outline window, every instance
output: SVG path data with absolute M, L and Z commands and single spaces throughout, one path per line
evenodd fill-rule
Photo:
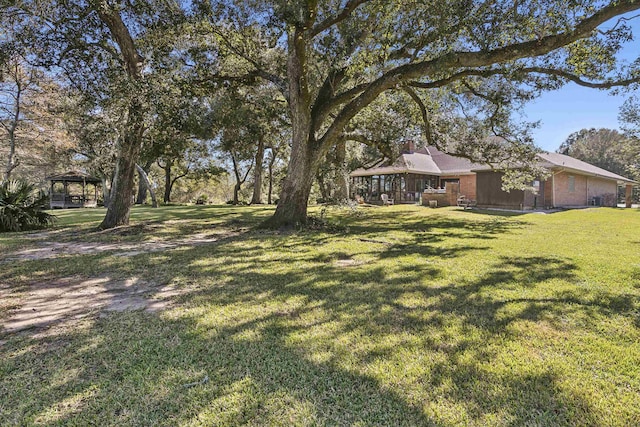
M 568 191 L 571 192 L 575 192 L 575 176 L 569 176 L 568 179 Z
M 444 189 L 444 187 L 445 189 L 447 184 L 459 184 L 461 180 L 457 179 L 441 179 L 440 183 L 440 187 Z
M 532 184 L 532 186 L 534 194 L 538 194 L 540 191 L 541 184 L 539 180 L 534 180 Z

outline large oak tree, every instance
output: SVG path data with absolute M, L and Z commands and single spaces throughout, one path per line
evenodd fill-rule
M 509 126 L 505 126 L 511 108 L 544 90 L 556 88 L 569 81 L 596 88 L 607 88 L 636 81 L 637 76 L 616 67 L 615 53 L 630 35 L 623 19 L 601 31 L 602 24 L 640 7 L 637 0 L 602 1 L 528 0 L 518 2 L 493 0 L 479 2 L 453 0 L 394 2 L 383 0 L 341 0 L 251 1 L 212 0 L 197 3 L 194 16 L 209 15 L 218 54 L 224 57 L 217 68 L 209 66 L 213 80 L 230 75 L 264 79 L 279 88 L 287 101 L 292 125 L 291 158 L 276 212 L 266 225 L 277 227 L 306 223 L 308 197 L 315 174 L 324 156 L 341 138 L 354 118 L 385 91 L 405 90 L 421 110 L 427 139 L 450 152 L 487 162 L 503 161 L 506 153 L 532 154 L 530 142 L 510 138 Z M 461 108 L 441 110 L 428 103 L 432 93 L 444 91 L 457 97 Z M 456 122 L 460 131 L 460 137 L 439 139 L 448 122 Z M 503 137 L 500 144 L 486 142 L 481 127 Z M 465 103 L 477 108 L 466 117 Z M 229 62 L 234 64 L 235 72 L 229 73 Z
M 4 0 L 0 13 L 3 26 L 11 24 L 22 45 L 30 50 L 30 61 L 55 73 L 78 91 L 91 94 L 93 98 L 118 102 L 124 107 L 121 137 L 118 141 L 114 176 L 106 216 L 99 227 L 108 228 L 128 224 L 136 171 L 136 166 L 142 145 L 145 128 L 145 115 L 148 110 L 146 73 L 150 72 L 149 63 L 142 52 L 140 40 L 147 32 L 164 26 L 173 15 L 175 5 L 170 2 L 126 2 L 106 0 L 75 1 L 49 0 Z

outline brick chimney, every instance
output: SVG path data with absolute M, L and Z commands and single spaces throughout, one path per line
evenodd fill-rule
M 415 142 L 413 141 L 408 141 L 404 143 L 402 147 L 402 153 L 409 154 L 415 152 Z

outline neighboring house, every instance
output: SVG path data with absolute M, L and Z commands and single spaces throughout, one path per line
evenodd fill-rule
M 626 186 L 629 192 L 633 186 L 638 184 L 634 181 L 569 156 L 556 153 L 539 153 L 540 165 L 548 169 L 551 174 L 543 181 L 538 179 L 532 183 L 532 188 L 536 191 L 528 191 L 513 190 L 506 192 L 501 189 L 502 184 L 501 179 L 503 174 L 485 168 L 475 169 L 477 179 L 476 184 L 478 188 L 477 195 L 478 206 L 511 208 L 518 209 L 533 209 L 537 208 L 595 206 L 616 206 L 617 200 L 618 186 Z
M 370 202 L 379 202 L 382 194 L 386 194 L 398 203 L 419 201 L 425 190 L 435 192 L 439 191 L 444 192 L 446 184 L 459 184 L 460 193 L 464 194 L 469 198 L 476 198 L 476 177 L 472 169 L 482 167 L 463 158 L 455 157 L 439 151 L 434 147 L 428 147 L 415 150 L 413 143 L 409 143 L 396 161 L 389 165 L 382 164 L 368 169 L 362 168 L 356 170 L 351 173 L 351 197 L 359 196 Z
M 559 207 L 572 207 L 593 205 L 602 206 L 616 206 L 618 186 L 625 185 L 629 194 L 632 186 L 639 184 L 634 181 L 565 155 L 554 153 L 539 153 L 540 165 L 548 169 L 551 175 L 545 180 L 537 180 L 531 183 L 531 191 L 512 190 L 508 192 L 502 191 L 502 173 L 491 170 L 488 166 L 475 164 L 466 159 L 455 157 L 442 152 L 433 147 L 428 147 L 417 150 L 410 143 L 397 160 L 391 164 L 383 164 L 367 169 L 361 168 L 351 172 L 351 197 L 359 196 L 369 202 L 380 202 L 382 194 L 386 194 L 397 203 L 436 200 L 439 205 L 452 204 L 460 194 L 477 201 L 478 206 L 517 209 L 529 209 Z

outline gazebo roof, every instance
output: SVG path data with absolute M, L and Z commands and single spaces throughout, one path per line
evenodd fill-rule
M 74 171 L 72 170 L 59 174 L 48 176 L 46 179 L 50 181 L 71 182 L 99 183 L 102 183 L 101 179 L 92 176 L 86 173 L 79 171 Z

